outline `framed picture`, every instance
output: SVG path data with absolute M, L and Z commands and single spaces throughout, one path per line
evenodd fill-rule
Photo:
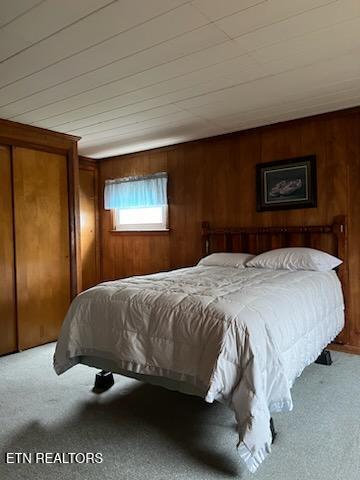
M 317 207 L 316 155 L 308 156 L 289 159 L 260 164 L 256 165 L 257 187 L 257 211 L 276 210 Z

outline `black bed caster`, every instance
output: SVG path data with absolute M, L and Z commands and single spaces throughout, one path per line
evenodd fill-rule
M 114 384 L 114 378 L 112 373 L 110 372 L 102 371 L 98 373 L 97 373 L 95 378 L 95 382 L 93 390 L 94 392 L 99 393 L 103 392 L 111 388 Z
M 324 349 L 315 362 L 316 363 L 318 364 L 330 366 L 332 363 L 331 354 L 329 350 Z
M 277 431 L 276 433 L 273 420 L 272 416 L 270 419 L 270 427 L 272 438 L 272 442 L 273 444 L 277 435 Z

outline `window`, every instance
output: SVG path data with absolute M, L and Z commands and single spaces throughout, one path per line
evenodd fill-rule
M 167 230 L 167 206 L 157 206 L 153 207 L 120 209 L 114 209 L 113 218 L 114 230 L 136 230 L 138 231 Z
M 159 231 L 168 229 L 167 181 L 167 173 L 158 173 L 148 176 L 119 178 L 114 180 L 109 180 L 105 181 L 104 202 L 105 209 L 112 210 L 113 216 L 113 229 L 116 231 Z

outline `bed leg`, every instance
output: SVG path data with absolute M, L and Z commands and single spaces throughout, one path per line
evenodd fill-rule
M 103 370 L 96 374 L 94 387 L 92 391 L 99 393 L 107 390 L 112 387 L 113 384 L 114 386 L 114 380 L 113 375 L 111 372 L 107 372 Z
M 332 364 L 331 353 L 329 350 L 324 349 L 315 362 L 315 363 L 328 366 Z
M 270 427 L 272 438 L 272 442 L 273 444 L 277 435 L 277 431 L 276 433 L 273 420 L 272 416 L 270 419 Z

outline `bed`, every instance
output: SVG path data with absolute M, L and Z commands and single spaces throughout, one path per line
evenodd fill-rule
M 270 451 L 273 438 L 271 413 L 292 410 L 291 386 L 306 366 L 315 361 L 324 349 L 343 330 L 347 271 L 346 251 L 347 247 L 346 217 L 335 217 L 333 224 L 319 226 L 211 229 L 207 223 L 203 223 L 202 238 L 204 256 L 215 251 L 260 253 L 267 250 L 287 246 L 307 246 L 332 253 L 344 261 L 337 271 L 295 271 L 201 265 L 172 271 L 103 283 L 80 294 L 72 304 L 63 325 L 54 356 L 54 369 L 59 375 L 79 363 L 128 376 L 189 394 L 201 396 L 208 402 L 218 401 L 232 408 L 236 417 L 239 436 L 238 450 L 241 458 L 251 472 L 255 472 Z

